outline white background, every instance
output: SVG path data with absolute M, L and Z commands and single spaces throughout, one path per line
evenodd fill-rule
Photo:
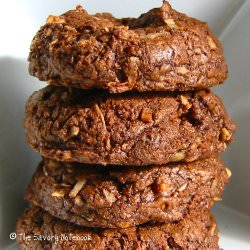
M 66 0 L 39 0 L 35 1 L 27 0 L 12 0 L 4 1 L 0 0 L 1 9 L 0 20 L 0 196 L 1 200 L 0 207 L 0 249 L 6 249 L 13 243 L 7 237 L 14 229 L 17 216 L 21 214 L 25 206 L 23 199 L 25 185 L 30 178 L 40 157 L 28 148 L 25 143 L 22 121 L 25 102 L 29 95 L 35 90 L 45 85 L 28 75 L 26 59 L 28 55 L 30 42 L 38 28 L 43 25 L 48 14 L 59 14 L 80 4 L 91 13 L 107 11 L 119 17 L 130 16 L 136 16 L 150 9 L 161 5 L 161 0 L 88 0 L 84 1 Z M 249 162 L 250 150 L 250 12 L 250 1 L 238 0 L 178 0 L 169 2 L 177 9 L 186 13 L 191 16 L 199 18 L 208 22 L 216 34 L 222 39 L 230 69 L 230 76 L 225 84 L 214 89 L 224 100 L 230 114 L 238 124 L 238 129 L 235 142 L 224 155 L 227 165 L 234 171 L 231 183 L 226 189 L 222 205 L 216 207 L 215 212 L 221 231 L 221 246 L 226 250 L 245 250 L 250 249 L 250 166 Z

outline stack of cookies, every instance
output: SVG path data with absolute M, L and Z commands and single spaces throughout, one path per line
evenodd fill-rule
M 128 18 L 118 19 L 107 13 L 90 15 L 81 6 L 60 16 L 49 16 L 46 23 L 38 32 L 33 40 L 29 57 L 29 73 L 43 81 L 47 81 L 50 85 L 34 93 L 27 102 L 24 122 L 28 144 L 42 155 L 43 159 L 28 186 L 25 198 L 29 201 L 31 207 L 26 210 L 17 223 L 17 234 L 26 236 L 17 238 L 20 249 L 208 249 L 218 249 L 218 232 L 216 224 L 209 210 L 215 201 L 220 200 L 223 189 L 231 174 L 220 158 L 219 153 L 225 150 L 236 127 L 228 116 L 220 98 L 207 88 L 223 82 L 227 76 L 227 68 L 221 44 L 205 23 L 187 16 L 172 9 L 168 2 L 164 2 L 161 8 L 153 9 L 137 18 Z

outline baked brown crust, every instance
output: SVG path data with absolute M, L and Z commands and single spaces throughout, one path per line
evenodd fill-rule
M 40 207 L 59 219 L 65 220 L 82 226 L 91 227 L 116 228 L 125 228 L 151 222 L 174 222 L 182 220 L 187 214 L 200 211 L 211 206 L 214 200 L 220 200 L 221 195 L 225 184 L 228 183 L 228 176 L 222 160 L 215 157 L 208 159 L 186 164 L 184 163 L 150 167 L 138 169 L 125 167 L 112 167 L 103 169 L 102 167 L 95 166 L 89 167 L 83 164 L 71 163 L 61 163 L 46 159 L 41 162 L 28 187 L 25 197 L 32 204 Z
M 202 213 L 188 217 L 178 223 L 158 225 L 147 225 L 125 229 L 94 229 L 81 227 L 59 220 L 40 209 L 35 207 L 31 207 L 25 211 L 18 221 L 16 230 L 18 235 L 17 240 L 20 249 L 38 249 L 36 250 L 51 249 L 64 250 L 73 249 L 92 250 L 90 249 L 100 250 L 113 249 L 120 250 L 118 249 L 127 250 L 136 249 L 140 250 L 153 249 L 191 250 L 195 249 L 212 250 L 218 250 L 218 232 L 216 224 L 210 213 L 206 211 Z M 59 240 L 36 240 L 38 235 L 45 236 L 58 236 Z M 69 238 L 69 240 L 61 240 L 62 235 Z M 22 237 L 25 233 L 26 240 Z
M 46 23 L 38 32 L 32 41 L 29 58 L 29 73 L 43 81 L 47 81 L 51 84 L 87 89 L 94 88 L 107 89 L 113 93 L 131 90 L 142 91 L 183 91 L 207 88 L 223 82 L 227 76 L 227 67 L 220 42 L 213 34 L 206 23 L 200 21 L 173 10 L 168 2 L 164 1 L 162 7 L 153 9 L 137 18 L 130 18 L 118 19 L 107 13 L 102 14 L 90 15 L 79 6 L 74 10 L 69 11 L 60 16 L 49 16 Z
M 230 141 L 235 126 L 226 113 L 221 99 L 208 90 L 191 93 L 177 94 L 159 93 L 138 93 L 110 94 L 102 92 L 90 91 L 60 87 L 49 86 L 36 92 L 30 97 L 26 105 L 25 122 L 27 141 L 33 148 L 45 157 L 61 161 L 73 161 L 83 163 L 125 165 L 137 166 L 141 165 L 162 164 L 175 161 L 190 161 L 207 158 L 216 153 L 224 150 Z

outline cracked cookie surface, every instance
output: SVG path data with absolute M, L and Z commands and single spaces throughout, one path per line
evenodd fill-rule
M 223 82 L 227 76 L 227 66 L 224 58 L 221 44 L 211 31 L 206 23 L 187 16 L 172 9 L 168 2 L 164 2 L 161 8 L 153 9 L 137 18 L 128 18 L 118 19 L 107 13 L 90 15 L 85 10 L 79 6 L 74 10 L 69 11 L 60 16 L 49 16 L 45 25 L 38 31 L 31 44 L 29 59 L 29 70 L 30 74 L 51 84 L 87 89 L 96 88 L 106 89 L 111 92 L 116 93 L 130 90 L 143 91 L 182 91 L 202 89 L 210 87 Z
M 20 249 L 39 249 L 37 250 L 50 249 L 66 250 L 70 249 L 95 250 L 119 249 L 124 250 L 139 249 L 137 250 L 155 249 L 194 250 L 192 249 L 215 250 L 219 250 L 218 243 L 218 231 L 216 223 L 211 215 L 208 211 L 199 214 L 186 217 L 185 219 L 178 223 L 173 223 L 158 225 L 146 225 L 124 229 L 109 229 L 85 228 L 59 220 L 40 209 L 36 207 L 31 207 L 25 211 L 18 221 L 16 231 L 18 236 L 17 240 Z M 37 236 L 45 236 L 44 240 L 37 240 Z M 26 241 L 23 237 L 19 237 L 19 235 L 24 235 L 30 239 Z M 48 238 L 54 236 L 53 239 Z M 57 241 L 54 239 L 58 237 Z
M 47 211 L 54 216 L 67 221 L 83 226 L 91 227 L 114 228 L 125 228 L 151 222 L 158 223 L 176 222 L 181 220 L 187 215 L 194 212 L 199 212 L 205 208 L 207 209 L 213 205 L 214 200 L 220 200 L 223 189 L 229 178 L 228 171 L 224 166 L 223 162 L 217 156 L 209 159 L 188 163 L 171 164 L 159 166 L 153 166 L 139 169 L 124 167 L 113 167 L 105 168 L 98 166 L 94 166 L 90 167 L 83 164 L 75 163 L 68 163 L 56 162 L 45 158 L 40 164 L 28 186 L 25 197 L 31 204 L 38 206 Z
M 94 90 L 90 91 L 60 87 L 49 86 L 36 92 L 30 97 L 26 105 L 25 119 L 24 119 L 27 141 L 29 145 L 45 157 L 61 161 L 71 161 L 107 165 L 105 164 L 132 166 L 138 166 L 183 161 L 190 162 L 198 159 L 207 158 L 216 153 L 224 150 L 231 141 L 235 126 L 227 114 L 220 98 L 208 90 L 180 94 L 176 93 L 171 94 L 158 92 L 111 94 L 101 91 Z

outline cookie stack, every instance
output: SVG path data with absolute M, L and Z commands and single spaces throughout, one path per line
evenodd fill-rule
M 32 43 L 29 59 L 29 73 L 43 81 L 47 81 L 51 85 L 34 93 L 27 102 L 24 122 L 28 144 L 42 155 L 43 159 L 28 186 L 25 197 L 31 205 L 17 222 L 17 233 L 29 236 L 29 240 L 18 237 L 19 249 L 218 249 L 218 232 L 216 224 L 208 209 L 219 199 L 231 174 L 220 158 L 219 152 L 224 151 L 231 140 L 235 125 L 228 116 L 220 98 L 211 92 L 208 88 L 223 82 L 227 76 L 227 68 L 221 44 L 205 23 L 189 17 L 172 9 L 168 2 L 164 2 L 161 8 L 153 9 L 137 18 L 118 19 L 107 13 L 90 15 L 81 6 L 60 16 L 49 16 L 46 23 L 37 33 Z

